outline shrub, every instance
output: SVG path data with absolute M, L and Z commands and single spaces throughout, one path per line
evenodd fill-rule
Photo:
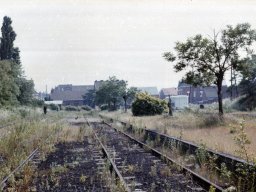
M 146 93 L 138 93 L 135 98 L 135 100 L 132 105 L 132 112 L 134 116 L 149 115 L 151 115 L 162 114 L 167 107 L 167 103 L 163 100 L 153 97 Z
M 68 111 L 80 111 L 80 109 L 79 108 L 74 106 L 69 105 L 65 107 L 65 110 Z
M 92 109 L 90 106 L 86 105 L 84 106 L 82 106 L 81 109 L 87 111 L 91 111 Z
M 43 107 L 44 103 L 44 101 L 43 100 L 33 99 L 31 105 L 34 107 Z
M 51 110 L 55 110 L 58 111 L 59 109 L 59 107 L 58 106 L 54 104 L 50 104 L 49 107 Z

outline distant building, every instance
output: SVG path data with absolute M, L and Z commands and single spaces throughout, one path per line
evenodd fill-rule
M 141 92 L 145 92 L 152 96 L 157 97 L 155 98 L 159 98 L 159 95 L 157 87 L 137 87 L 137 89 Z
M 164 99 L 169 96 L 177 96 L 178 94 L 178 89 L 176 88 L 164 88 L 162 89 L 161 90 L 159 94 L 160 98 L 160 99 Z
M 68 84 L 64 85 L 59 85 L 53 89 L 51 91 L 50 97 L 52 101 L 59 100 L 63 101 L 63 105 L 74 105 L 72 106 L 86 105 L 85 101 L 83 97 L 89 90 L 93 90 L 94 89 L 94 85 L 77 85 Z
M 189 103 L 199 104 L 200 103 L 210 103 L 217 102 L 218 100 L 217 90 L 217 86 L 214 85 L 210 86 L 203 87 L 201 86 L 196 87 L 189 84 L 183 83 L 184 82 L 179 82 L 178 89 L 178 95 L 187 95 L 189 98 Z M 229 97 L 227 90 L 227 86 L 223 84 L 222 89 L 222 94 L 223 98 L 225 98 Z

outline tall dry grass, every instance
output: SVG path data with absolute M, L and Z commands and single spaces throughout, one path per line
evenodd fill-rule
M 209 148 L 221 152 L 228 153 L 233 155 L 238 156 L 237 152 L 238 148 L 234 140 L 236 134 L 232 132 L 233 127 L 238 126 L 241 121 L 245 118 L 245 131 L 251 143 L 248 147 L 248 151 L 251 155 L 251 157 L 256 157 L 256 140 L 254 139 L 256 132 L 256 118 L 253 118 L 247 115 L 240 116 L 235 113 L 227 113 L 224 117 L 224 121 L 220 121 L 219 117 L 215 110 L 210 111 L 208 110 L 186 110 L 179 112 L 175 112 L 173 117 L 166 115 L 149 116 L 145 116 L 137 117 L 133 116 L 131 112 L 125 113 L 121 111 L 109 112 L 104 111 L 99 113 L 105 116 L 130 123 L 139 128 L 146 128 L 154 130 L 172 136 L 178 137 L 196 144 L 205 144 Z

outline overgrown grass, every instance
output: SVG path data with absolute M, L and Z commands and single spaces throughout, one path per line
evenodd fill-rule
M 0 163 L 0 182 L 23 161 L 31 152 L 37 148 L 39 148 L 40 154 L 39 158 L 43 159 L 46 155 L 46 154 L 54 149 L 54 144 L 60 141 L 64 141 L 68 135 L 70 137 L 68 130 L 69 126 L 65 123 L 65 119 L 67 114 L 54 112 L 55 113 L 48 113 L 47 115 L 43 115 L 41 109 L 22 108 L 17 110 L 9 113 L 15 115 L 15 124 L 10 127 L 1 129 L 7 131 L 2 138 L 0 134 L 0 155 L 4 161 Z M 26 188 L 25 186 L 29 186 L 29 182 L 33 175 L 35 170 L 32 166 L 25 165 L 20 173 L 23 179 L 20 179 L 20 177 L 12 177 L 9 181 L 12 188 L 16 190 L 19 189 L 22 191 L 31 190 Z M 6 116 L 7 119 L 10 116 Z
M 211 105 L 212 109 L 207 108 L 202 110 L 194 107 L 191 109 L 178 112 L 179 111 L 174 112 L 174 116 L 163 115 L 138 117 L 132 116 L 131 112 L 125 113 L 121 111 L 109 112 L 101 112 L 102 115 L 115 119 L 130 123 L 139 128 L 146 128 L 155 130 L 162 133 L 181 138 L 185 140 L 191 141 L 197 144 L 204 143 L 207 147 L 217 151 L 229 153 L 237 156 L 238 147 L 235 143 L 231 128 L 232 126 L 237 125 L 244 119 L 241 118 L 246 118 L 245 125 L 246 129 L 245 130 L 251 143 L 248 147 L 248 152 L 252 154 L 256 155 L 256 141 L 254 138 L 256 127 L 256 119 L 250 117 L 246 115 L 240 116 L 237 115 L 238 112 L 226 113 L 224 117 L 224 121 L 220 121 L 217 111 L 213 108 L 215 107 Z

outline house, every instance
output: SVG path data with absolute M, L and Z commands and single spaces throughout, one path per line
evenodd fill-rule
M 155 98 L 159 98 L 159 95 L 157 87 L 137 87 L 137 89 L 141 92 L 145 92 L 152 96 L 157 97 Z
M 178 94 L 178 89 L 173 87 L 174 88 L 165 88 L 161 89 L 160 94 L 159 92 L 160 99 L 165 99 L 166 97 L 173 96 L 177 96 Z
M 206 86 L 205 87 L 201 86 L 196 87 L 192 85 L 181 82 L 179 82 L 178 89 L 178 95 L 187 95 L 189 98 L 189 103 L 199 104 L 200 103 L 209 103 L 218 102 L 217 87 L 216 85 Z M 223 85 L 222 88 L 222 94 L 223 98 L 225 98 L 229 97 L 227 90 L 227 85 Z
M 86 105 L 85 101 L 83 97 L 89 90 L 93 90 L 94 89 L 94 85 L 78 85 L 67 84 L 63 85 L 59 85 L 53 89 L 51 91 L 50 97 L 52 101 L 59 100 L 63 101 L 63 105 L 72 105 L 77 106 L 82 105 Z

